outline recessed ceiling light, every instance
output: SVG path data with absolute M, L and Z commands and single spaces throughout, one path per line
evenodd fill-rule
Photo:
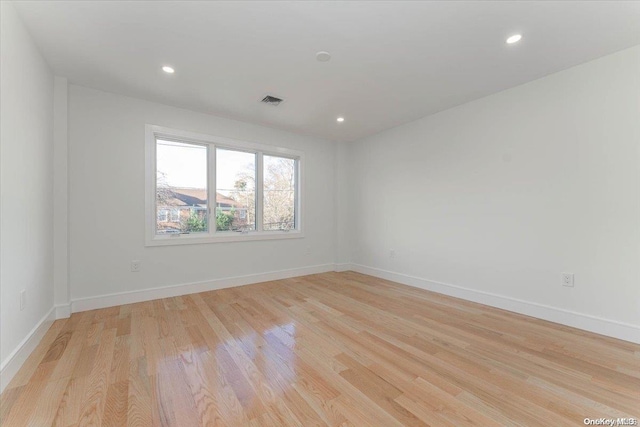
M 522 36 L 521 34 L 516 34 L 507 38 L 506 41 L 507 44 L 513 44 L 518 42 L 521 40 Z
M 165 73 L 172 74 L 175 72 L 174 68 L 173 68 L 169 66 L 163 66 L 162 69 Z
M 337 120 L 337 122 L 344 122 L 345 118 L 344 120 L 344 117 L 338 117 Z
M 331 56 L 329 52 L 323 51 L 318 51 L 316 55 L 316 59 L 320 62 L 326 62 L 330 60 L 331 58 Z

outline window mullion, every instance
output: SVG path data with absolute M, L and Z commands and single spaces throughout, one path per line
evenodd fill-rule
M 296 158 L 294 165 L 294 230 L 300 230 L 300 214 L 301 210 L 300 187 L 300 160 Z
M 216 210 L 217 206 L 216 175 L 216 146 L 211 143 L 208 147 L 208 163 L 207 167 L 208 179 L 208 214 L 209 234 L 213 236 L 216 232 Z
M 152 230 L 152 235 L 156 236 L 158 232 L 157 221 L 158 204 L 157 195 L 157 178 L 158 174 L 157 169 L 157 139 L 155 135 L 153 135 L 153 142 L 151 154 L 151 161 L 153 170 L 153 174 L 151 178 L 151 189 L 150 200 L 152 200 L 153 209 L 152 222 L 153 229 Z
M 257 152 L 256 171 L 256 232 L 263 232 L 263 152 Z

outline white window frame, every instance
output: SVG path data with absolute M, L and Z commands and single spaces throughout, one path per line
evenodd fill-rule
M 158 215 L 156 216 L 156 220 L 159 222 L 169 222 L 169 210 L 167 209 L 163 209 L 160 211 L 164 213 L 165 214 L 161 217 L 165 219 L 160 219 L 160 216 Z M 156 208 L 156 213 L 158 213 L 157 209 Z
M 145 129 L 145 246 L 154 246 L 197 244 L 299 238 L 304 237 L 303 226 L 304 174 L 303 176 L 304 152 L 267 145 L 167 128 L 148 124 Z M 188 234 L 174 234 L 160 235 L 156 233 L 157 222 L 156 191 L 157 180 L 156 139 L 161 139 L 192 144 L 205 145 L 208 149 L 207 173 L 208 211 L 209 232 Z M 216 148 L 256 153 L 256 230 L 247 232 L 216 232 L 215 226 L 216 202 Z M 263 186 L 263 155 L 268 155 L 296 159 L 295 219 L 296 229 L 288 230 L 263 231 Z
M 169 212 L 169 222 L 180 222 L 181 217 L 181 213 L 179 208 L 171 208 Z M 178 214 L 174 216 L 174 212 Z M 178 219 L 173 219 L 176 218 Z

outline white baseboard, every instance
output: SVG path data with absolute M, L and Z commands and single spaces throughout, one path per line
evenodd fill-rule
M 347 271 L 352 270 L 352 264 L 350 263 L 337 263 L 335 264 L 334 265 L 334 271 L 337 272 L 343 272 Z
M 56 318 L 55 307 L 52 307 L 50 310 L 36 325 L 10 354 L 4 359 L 0 365 L 0 394 L 9 383 L 32 352 L 40 342 Z
M 70 317 L 71 313 L 71 304 L 69 303 L 67 304 L 60 304 L 55 306 L 55 318 L 57 319 L 61 319 Z
M 241 276 L 231 277 L 208 281 L 189 283 L 179 285 L 141 290 L 73 300 L 68 304 L 60 304 L 55 306 L 45 315 L 16 348 L 0 365 L 0 391 L 1 393 L 15 375 L 48 330 L 54 320 L 69 317 L 71 313 L 114 306 L 207 291 L 301 276 L 335 271 L 336 267 L 333 263 L 320 265 Z
M 220 289 L 288 278 L 334 271 L 334 264 L 318 265 L 242 276 L 238 276 L 199 282 L 195 282 L 178 285 L 103 295 L 94 297 L 75 299 L 71 300 L 71 309 L 73 313 L 78 312 L 152 300 L 172 297 Z
M 0 392 L 2 392 L 41 340 L 55 319 L 70 317 L 71 312 L 77 312 L 182 295 L 307 275 L 335 271 L 341 272 L 350 270 L 411 286 L 526 315 L 596 333 L 640 344 L 640 327 L 629 324 L 504 296 L 476 290 L 358 264 L 343 263 L 341 264 L 328 264 L 234 277 L 156 288 L 100 296 L 73 300 L 70 304 L 56 305 L 46 314 L 6 359 L 0 364 Z
M 357 272 L 415 287 L 494 307 L 573 327 L 611 337 L 640 344 L 640 326 L 625 323 L 536 303 L 529 302 L 496 294 L 475 290 L 454 285 L 430 280 L 395 272 L 357 264 L 351 264 L 350 269 Z

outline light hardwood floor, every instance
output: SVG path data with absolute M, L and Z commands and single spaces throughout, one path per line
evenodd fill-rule
M 585 418 L 639 417 L 640 413 L 640 346 L 355 273 L 321 274 L 73 314 L 71 318 L 57 321 L 1 396 L 0 426 L 126 426 L 174 425 L 179 426 L 423 426 L 582 425 Z

